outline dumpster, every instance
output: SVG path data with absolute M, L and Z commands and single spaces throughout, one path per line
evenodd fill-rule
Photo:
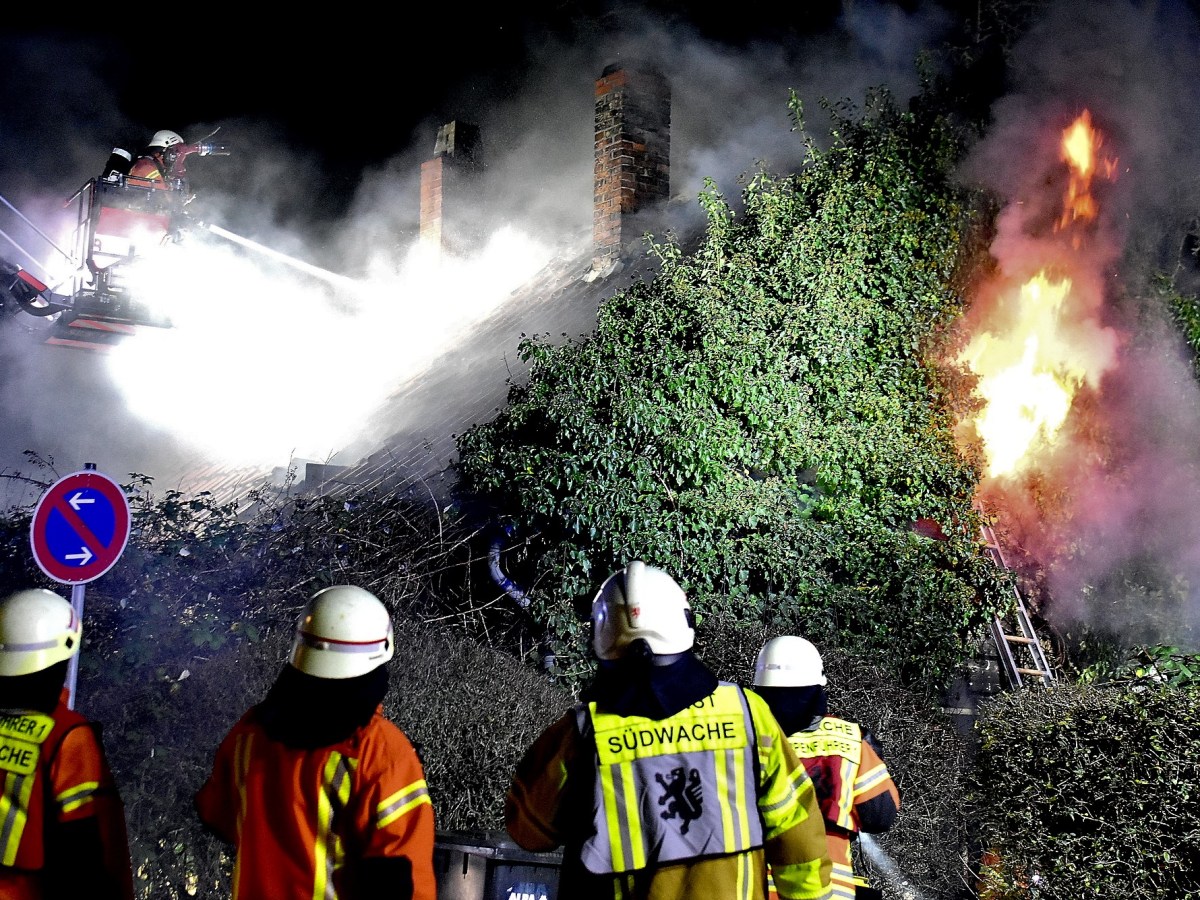
M 438 832 L 435 839 L 434 864 L 439 900 L 556 900 L 561 852 L 535 853 L 520 848 L 503 832 Z

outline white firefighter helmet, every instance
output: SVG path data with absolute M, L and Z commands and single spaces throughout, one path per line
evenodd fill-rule
M 165 149 L 183 143 L 183 139 L 178 133 L 168 130 L 160 130 L 153 135 L 147 147 L 159 147 Z
M 786 635 L 773 638 L 765 643 L 757 656 L 753 685 L 761 687 L 787 687 L 826 686 L 826 680 L 823 670 L 823 660 L 817 648 L 810 641 L 798 636 Z
M 13 593 L 0 602 L 0 676 L 18 676 L 31 674 L 44 670 L 57 663 L 68 660 L 79 651 L 82 634 L 81 621 L 72 605 L 56 593 L 45 589 L 28 589 Z
M 391 659 L 394 653 L 393 627 L 387 609 L 375 595 L 364 589 L 351 585 L 337 585 L 320 590 L 311 597 L 298 620 L 290 657 L 291 665 L 303 672 L 317 677 L 331 679 L 346 679 L 366 674 Z
M 644 640 L 653 653 L 660 655 L 681 653 L 690 649 L 694 642 L 694 627 L 690 607 L 683 591 L 671 576 L 663 570 L 640 561 L 633 561 L 608 577 L 596 595 L 592 604 L 593 649 L 600 660 L 615 660 L 621 658 L 633 641 Z

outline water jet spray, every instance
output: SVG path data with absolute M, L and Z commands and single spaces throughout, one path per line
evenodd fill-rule
M 245 247 L 256 251 L 316 277 L 336 286 L 349 289 L 356 286 L 356 282 L 346 277 L 301 261 L 246 238 L 213 224 L 204 224 L 205 228 L 212 233 Z
M 903 873 L 895 862 L 879 845 L 869 833 L 859 832 L 858 843 L 865 856 L 900 894 L 906 900 L 925 900 L 924 896 Z

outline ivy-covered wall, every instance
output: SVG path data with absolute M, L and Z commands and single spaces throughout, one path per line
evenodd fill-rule
M 543 626 L 566 677 L 584 677 L 589 666 L 581 618 L 602 578 L 634 557 L 659 565 L 678 577 L 700 615 L 751 621 L 860 649 L 913 679 L 944 680 L 960 662 L 989 614 L 1005 596 L 995 572 L 979 553 L 972 501 L 978 473 L 954 446 L 946 373 L 935 363 L 944 328 L 962 311 L 961 286 L 979 261 L 988 222 L 975 198 L 952 185 L 947 176 L 967 135 L 930 107 L 901 110 L 882 92 L 869 97 L 865 110 L 830 109 L 835 140 L 826 150 L 809 141 L 806 165 L 796 174 L 755 173 L 744 188 L 744 213 L 737 215 L 714 189 L 699 198 L 708 215 L 704 240 L 692 253 L 673 243 L 653 244 L 662 270 L 604 303 L 593 336 L 559 346 L 537 335 L 523 341 L 519 352 L 531 366 L 528 382 L 513 385 L 506 409 L 458 438 L 462 493 L 486 504 L 525 543 L 520 582 L 530 586 L 530 611 Z M 910 528 L 921 517 L 943 522 L 949 540 L 932 541 Z M 792 101 L 798 129 L 802 110 Z

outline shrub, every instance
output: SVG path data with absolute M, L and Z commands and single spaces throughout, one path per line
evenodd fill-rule
M 978 767 L 971 778 L 971 815 L 978 821 L 981 844 L 992 852 L 992 864 L 981 873 L 994 898 L 1119 898 L 1126 899 L 1200 896 L 1200 832 L 1196 826 L 1200 813 L 1200 686 L 1193 680 L 1176 685 L 1140 678 L 1131 681 L 1089 685 L 1062 684 L 1043 690 L 1028 690 L 999 696 L 987 704 L 979 724 Z

